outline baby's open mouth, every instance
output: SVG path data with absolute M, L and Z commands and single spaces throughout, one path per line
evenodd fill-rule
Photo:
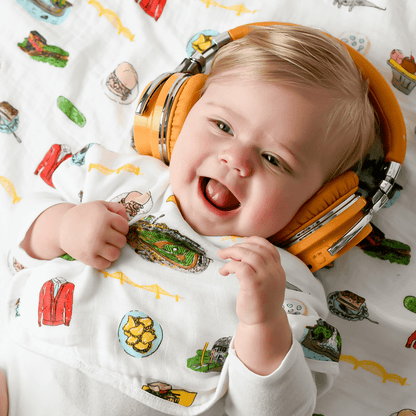
M 231 211 L 237 209 L 241 204 L 240 202 L 234 195 L 227 187 L 216 180 L 208 177 L 204 177 L 201 182 L 202 191 L 205 198 L 208 202 L 216 208 L 222 211 Z

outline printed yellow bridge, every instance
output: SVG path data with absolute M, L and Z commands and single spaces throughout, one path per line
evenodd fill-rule
M 392 373 L 388 373 L 383 366 L 374 361 L 368 360 L 359 360 L 355 357 L 351 355 L 345 355 L 341 354 L 340 360 L 354 365 L 354 371 L 360 367 L 366 371 L 370 372 L 377 376 L 382 378 L 382 382 L 384 383 L 388 381 L 399 384 L 403 386 L 410 385 L 406 383 L 407 379 L 399 376 L 399 375 Z
M 239 16 L 243 13 L 251 13 L 253 14 L 260 10 L 256 10 L 252 11 L 247 9 L 243 4 L 239 4 L 231 6 L 225 6 L 219 3 L 214 0 L 199 0 L 202 2 L 206 4 L 206 8 L 209 8 L 210 5 L 228 10 L 235 11 L 237 12 L 237 16 Z
M 112 274 L 104 271 L 100 271 L 98 272 L 104 274 L 104 277 L 111 277 L 120 281 L 120 285 L 126 283 L 133 286 L 156 294 L 156 299 L 160 299 L 160 295 L 162 295 L 175 298 L 176 302 L 183 298 L 177 295 L 173 295 L 169 293 L 156 284 L 152 285 L 139 285 L 130 280 L 123 272 L 119 271 Z
M 100 172 L 105 175 L 110 175 L 114 173 L 118 174 L 122 171 L 125 171 L 133 173 L 136 175 L 143 175 L 140 171 L 140 167 L 137 167 L 131 164 L 126 164 L 116 169 L 110 169 L 103 165 L 99 164 L 92 164 L 92 162 L 89 166 L 88 172 L 94 169 L 98 170 Z
M 89 4 L 95 7 L 99 12 L 99 16 L 104 15 L 118 30 L 118 34 L 122 34 L 131 41 L 133 41 L 135 36 L 131 32 L 128 28 L 124 27 L 120 19 L 116 13 L 110 9 L 104 8 L 100 2 L 96 0 L 86 0 Z

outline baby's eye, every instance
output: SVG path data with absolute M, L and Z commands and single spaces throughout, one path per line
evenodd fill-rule
M 220 120 L 218 120 L 217 119 L 216 124 L 218 128 L 226 133 L 233 135 L 234 135 L 233 131 L 232 130 L 228 124 Z
M 278 167 L 282 165 L 281 164 L 278 158 L 270 154 L 264 154 L 263 156 L 267 161 L 273 165 Z

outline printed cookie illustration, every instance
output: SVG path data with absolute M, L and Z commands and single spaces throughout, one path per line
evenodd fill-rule
M 187 43 L 186 50 L 188 57 L 192 55 L 192 53 L 196 51 L 202 53 L 211 46 L 213 37 L 219 34 L 219 32 L 214 30 L 204 30 L 199 32 L 192 37 Z
M 398 49 L 393 49 L 390 54 L 390 58 L 386 63 L 391 67 L 392 73 L 392 78 L 391 82 L 395 88 L 407 95 L 409 95 L 416 85 L 416 65 L 414 57 L 411 54 L 409 57 L 405 57 L 402 51 Z
M 143 194 L 137 191 L 130 192 L 124 193 L 110 200 L 110 202 L 117 202 L 122 204 L 126 208 L 126 212 L 128 221 L 133 220 L 136 216 L 145 214 L 151 210 L 153 206 L 153 203 L 150 192 Z
M 385 11 L 386 9 L 387 8 L 382 8 L 366 0 L 334 0 L 333 5 L 337 4 L 338 8 L 342 6 L 346 6 L 348 7 L 348 11 L 351 12 L 354 7 L 357 6 L 363 6 L 376 8 Z
M 59 25 L 65 21 L 69 14 L 71 9 L 72 4 L 65 0 L 16 0 L 31 16 L 38 20 L 43 22 L 47 22 L 55 25 Z
M 7 102 L 0 102 L 0 133 L 12 134 L 16 139 L 20 144 L 22 141 L 15 133 L 18 127 L 19 121 L 18 110 L 16 109 Z
M 59 68 L 63 68 L 67 65 L 68 61 L 69 53 L 60 48 L 56 46 L 51 45 L 47 45 L 46 39 L 36 31 L 31 31 L 29 37 L 25 38 L 23 42 L 18 44 L 22 51 L 28 53 L 33 60 L 41 62 L 49 63 L 49 64 Z
M 343 319 L 351 321 L 359 321 L 366 319 L 373 323 L 377 324 L 379 323 L 369 319 L 368 309 L 365 303 L 365 298 L 362 297 L 352 292 L 346 290 L 344 291 L 336 291 L 329 294 L 327 298 L 328 307 L 331 313 Z
M 81 127 L 84 127 L 86 123 L 86 118 L 69 100 L 62 96 L 59 96 L 57 100 L 57 104 L 59 109 L 72 121 L 76 124 Z
M 119 326 L 118 335 L 119 341 L 124 351 L 133 357 L 138 358 L 144 358 L 154 353 L 158 348 L 163 338 L 163 334 L 161 326 L 155 321 L 147 315 L 138 311 L 131 311 L 123 317 Z
M 136 252 L 144 258 L 152 262 L 168 266 L 182 272 L 199 273 L 205 270 L 210 263 L 211 259 L 207 258 L 205 252 L 202 247 L 177 231 L 169 228 L 165 223 L 156 223 L 156 218 L 150 215 L 130 226 L 129 232 L 127 235 L 127 241 Z
M 307 326 L 305 329 L 304 334 L 300 342 L 303 348 L 305 357 L 316 360 L 323 361 L 333 361 L 338 362 L 341 355 L 341 338 L 338 330 L 322 319 L 318 319 L 317 324 L 312 327 Z
M 405 308 L 414 313 L 416 313 L 416 297 L 414 296 L 406 296 L 403 301 Z
M 306 315 L 308 314 L 308 310 L 305 304 L 302 302 L 298 300 L 294 299 L 285 299 L 283 304 L 283 308 L 284 308 L 286 313 L 288 314 L 301 315 Z
M 38 323 L 40 328 L 43 325 L 55 326 L 62 325 L 69 326 L 72 316 L 74 284 L 61 277 L 56 277 L 46 282 L 42 287 L 39 296 L 39 308 Z
M 53 144 L 40 163 L 34 173 L 37 175 L 40 173 L 40 177 L 44 180 L 45 183 L 52 187 L 54 187 L 52 180 L 52 176 L 54 172 L 61 163 L 72 156 L 71 150 L 69 146 L 64 144 Z
M 81 166 L 85 164 L 85 157 L 87 152 L 90 148 L 91 146 L 95 144 L 96 143 L 90 143 L 86 145 L 83 148 L 74 154 L 72 155 L 71 164 L 79 166 Z
M 366 54 L 370 48 L 370 42 L 367 36 L 357 32 L 353 31 L 343 32 L 339 37 L 339 39 L 357 51 L 363 55 L 367 55 Z
M 228 354 L 229 347 L 232 337 L 231 336 L 218 339 L 214 344 L 211 350 L 207 349 L 209 343 L 207 342 L 202 350 L 197 350 L 195 356 L 187 360 L 187 367 L 193 371 L 202 372 L 220 372 L 222 369 Z
M 127 62 L 123 62 L 117 66 L 117 67 L 113 72 L 109 74 L 105 81 L 102 82 L 102 88 L 107 97 L 119 104 L 127 105 L 135 100 L 139 92 L 138 77 L 137 73 L 132 65 Z
M 136 3 L 139 3 L 140 7 L 150 16 L 154 18 L 156 22 L 160 17 L 162 13 L 167 0 L 135 0 Z
M 389 416 L 416 416 L 416 411 L 409 409 L 403 409 L 400 411 L 392 414 Z
M 188 391 L 181 389 L 173 389 L 171 385 L 166 383 L 160 382 L 152 382 L 142 387 L 142 389 L 155 396 L 168 401 L 179 404 L 183 406 L 188 407 L 192 404 L 197 394 L 197 393 Z

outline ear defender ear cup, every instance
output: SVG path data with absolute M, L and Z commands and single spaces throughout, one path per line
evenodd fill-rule
M 327 265 L 354 246 L 371 232 L 371 225 L 366 226 L 354 239 L 335 255 L 329 255 L 328 249 L 339 236 L 344 234 L 358 221 L 363 217 L 362 210 L 367 202 L 363 196 L 355 196 L 359 181 L 358 176 L 352 171 L 347 171 L 324 186 L 301 207 L 289 223 L 280 231 L 269 239 L 273 244 L 282 246 L 289 252 L 300 258 L 313 272 Z M 355 199 L 354 203 L 342 211 L 343 203 L 350 199 Z M 313 231 L 308 235 L 308 230 Z M 337 216 L 332 215 L 337 212 Z
M 200 98 L 201 91 L 208 77 L 206 74 L 198 74 L 189 78 L 179 90 L 175 98 L 168 123 L 167 140 L 168 154 L 169 162 L 170 160 L 174 145 L 180 133 L 186 118 L 191 109 Z
M 274 236 L 268 239 L 273 243 L 277 245 L 290 238 L 323 216 L 337 205 L 345 200 L 357 191 L 359 180 L 357 175 L 353 171 L 348 171 L 334 179 L 325 185 L 305 203 L 302 206 L 288 224 Z
M 164 160 L 162 146 L 166 145 L 167 159 L 170 160 L 173 148 L 188 114 L 191 109 L 200 97 L 200 93 L 205 83 L 208 76 L 205 74 L 199 74 L 191 76 L 185 80 L 178 91 L 175 95 L 166 123 L 165 142 L 161 143 L 160 130 L 163 115 L 162 111 L 166 104 L 171 89 L 175 87 L 175 83 L 179 80 L 181 74 L 172 74 L 167 80 L 154 94 L 149 103 L 146 110 L 142 116 L 136 114 L 134 122 L 134 140 L 137 151 L 141 154 L 148 155 Z

